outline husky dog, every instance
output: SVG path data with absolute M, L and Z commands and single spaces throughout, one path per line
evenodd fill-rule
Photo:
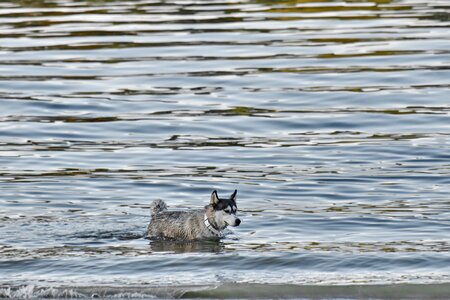
M 168 211 L 165 202 L 161 200 L 156 200 L 152 203 L 151 210 L 151 220 L 146 234 L 149 239 L 164 240 L 187 240 L 218 239 L 224 236 L 222 232 L 227 226 L 239 226 L 241 221 L 236 215 L 237 208 L 236 203 L 236 198 L 237 190 L 235 190 L 229 199 L 218 198 L 217 191 L 213 191 L 211 195 L 210 204 L 203 209 L 199 210 L 181 211 Z

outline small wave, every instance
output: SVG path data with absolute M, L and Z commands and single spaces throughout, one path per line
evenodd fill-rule
M 40 287 L 33 285 L 0 288 L 0 298 L 29 299 L 39 298 L 58 299 L 98 298 L 107 299 L 153 299 L 157 298 L 188 299 L 200 298 L 219 299 L 241 299 L 245 298 L 258 299 L 291 299 L 295 298 L 310 299 L 365 299 L 369 298 L 376 299 L 447 299 L 450 292 L 450 284 L 405 284 L 383 285 L 330 285 L 326 286 L 318 285 L 286 285 L 235 283 L 228 283 L 217 286 L 185 286 L 163 287 L 73 287 Z
M 72 289 L 61 289 L 52 287 L 44 288 L 40 288 L 33 285 L 24 286 L 12 288 L 13 287 L 0 288 L 0 298 L 17 299 L 45 298 L 85 298 L 86 295 Z
M 196 288 L 176 287 L 114 287 L 100 286 L 78 287 L 41 287 L 34 285 L 22 285 L 24 286 L 0 287 L 0 298 L 11 299 L 39 299 L 43 298 L 50 299 L 83 299 L 87 298 L 98 299 L 142 299 L 165 298 L 181 298 L 187 291 L 194 292 Z

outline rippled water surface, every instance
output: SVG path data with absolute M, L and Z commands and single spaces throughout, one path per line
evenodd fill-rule
M 447 298 L 450 293 L 450 28 L 450 3 L 445 0 L 229 0 L 153 0 L 121 1 L 15 0 L 0 3 L 0 297 L 117 297 L 348 298 Z M 184 243 L 152 242 L 142 237 L 150 219 L 149 206 L 153 199 L 164 199 L 172 209 L 190 209 L 205 206 L 213 189 L 225 196 L 238 189 L 239 216 L 244 221 L 219 243 Z

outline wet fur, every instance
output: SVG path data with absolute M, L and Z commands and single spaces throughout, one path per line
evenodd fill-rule
M 208 239 L 218 239 L 222 236 L 215 235 L 212 231 L 208 229 L 204 223 L 204 216 L 206 215 L 211 225 L 216 229 L 220 231 L 224 230 L 227 226 L 224 220 L 223 208 L 231 203 L 236 207 L 235 200 L 229 199 L 219 199 L 215 190 L 211 199 L 211 203 L 204 208 L 199 210 L 179 211 L 168 211 L 165 202 L 161 200 L 155 200 L 152 204 L 151 216 L 152 218 L 147 231 L 147 238 L 155 240 L 186 240 L 190 241 Z M 214 203 L 214 194 L 218 202 Z M 236 196 L 236 191 L 232 196 Z M 240 221 L 236 226 L 239 225 Z

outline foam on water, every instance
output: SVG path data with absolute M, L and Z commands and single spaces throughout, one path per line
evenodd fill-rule
M 171 298 L 194 299 L 202 298 L 213 299 L 288 299 L 368 299 L 422 299 L 426 298 L 435 299 L 447 299 L 450 288 L 449 284 L 432 284 L 428 285 L 414 284 L 380 285 L 336 285 L 326 286 L 292 285 L 286 284 L 282 285 L 272 284 L 267 285 L 257 284 L 245 284 L 227 283 L 214 286 L 189 286 L 167 287 L 150 287 L 146 286 L 138 287 L 111 287 L 105 286 L 95 287 L 89 286 L 73 288 L 60 287 L 56 288 L 50 287 L 40 287 L 32 285 L 0 289 L 0 298 L 30 299 L 35 298 L 49 298 L 53 299 L 64 298 L 77 298 L 130 299 L 161 299 Z

